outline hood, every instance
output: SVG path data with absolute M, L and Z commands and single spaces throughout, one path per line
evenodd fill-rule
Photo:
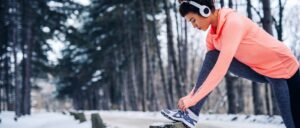
M 215 37 L 213 38 L 218 38 L 220 36 L 225 23 L 226 23 L 226 21 L 228 17 L 228 15 L 234 12 L 235 12 L 235 10 L 227 8 L 221 8 L 218 13 L 218 22 L 217 29 L 216 33 L 213 33 L 214 30 L 212 30 L 212 27 L 210 28 L 209 35 Z

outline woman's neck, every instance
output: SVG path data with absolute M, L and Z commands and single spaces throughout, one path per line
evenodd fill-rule
M 219 13 L 218 15 L 219 9 L 218 9 L 216 10 L 215 10 L 211 18 L 212 19 L 211 22 L 211 26 L 214 31 L 215 29 L 214 33 L 216 33 L 217 29 L 218 25 L 217 27 L 218 23 L 218 17 Z

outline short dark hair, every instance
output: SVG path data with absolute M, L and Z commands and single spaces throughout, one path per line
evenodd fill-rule
M 190 12 L 196 13 L 197 14 L 201 16 L 201 14 L 199 12 L 199 8 L 196 7 L 186 2 L 184 2 L 180 4 L 179 11 L 181 16 L 183 17 Z M 209 9 L 210 7 L 211 12 L 214 12 L 215 11 L 214 0 L 187 0 L 189 1 L 193 1 L 201 5 L 204 5 L 208 7 Z

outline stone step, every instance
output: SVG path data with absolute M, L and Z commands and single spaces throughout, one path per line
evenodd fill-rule
M 157 123 L 150 125 L 150 127 L 148 128 L 188 128 L 186 127 L 185 126 L 183 123 L 179 122 L 175 122 L 173 123 Z

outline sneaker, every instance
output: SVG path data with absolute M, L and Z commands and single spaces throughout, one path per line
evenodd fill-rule
M 186 112 L 184 112 L 180 110 L 176 109 L 177 110 L 173 110 L 163 109 L 161 112 L 162 115 L 171 120 L 177 122 L 181 122 L 190 128 L 194 128 L 197 122 L 198 118 L 199 117 L 195 114 L 189 109 L 186 110 Z

